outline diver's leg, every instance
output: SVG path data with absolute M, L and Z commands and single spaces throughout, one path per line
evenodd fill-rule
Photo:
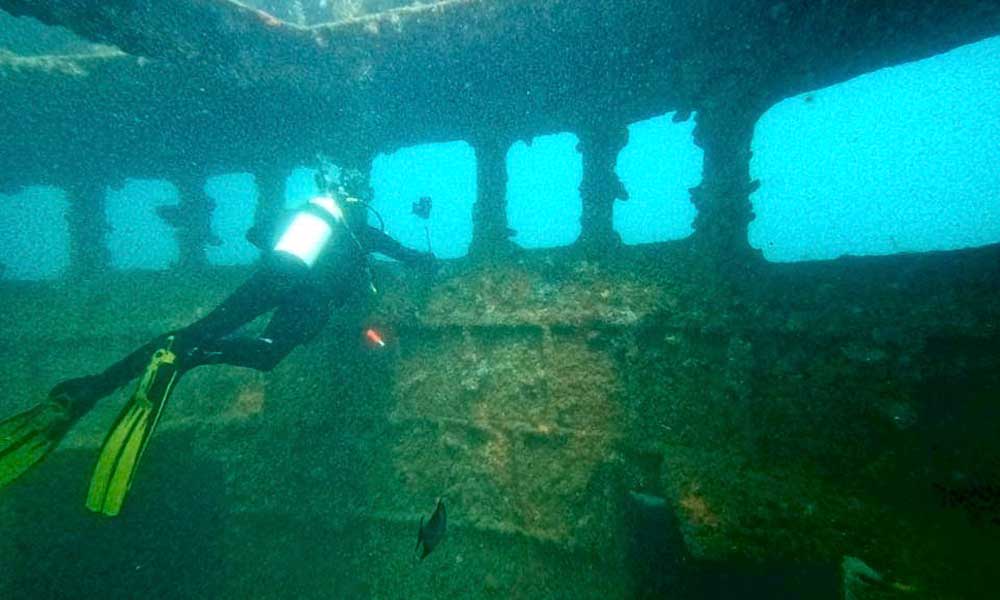
M 209 314 L 182 329 L 157 336 L 99 374 L 62 381 L 50 391 L 50 398 L 59 398 L 77 416 L 87 412 L 97 401 L 136 378 L 144 372 L 152 356 L 167 343 L 168 338 L 173 337 L 173 352 L 182 360 L 193 349 L 211 340 L 225 335 L 278 305 L 305 277 L 308 271 L 304 264 L 282 255 L 270 255 L 257 271 Z
M 314 338 L 323 328 L 329 319 L 330 301 L 326 296 L 314 288 L 302 286 L 294 291 L 276 310 L 262 335 L 258 337 L 238 337 L 209 340 L 197 349 L 184 364 L 188 369 L 207 364 L 224 364 L 250 368 L 261 371 L 270 371 L 296 347 Z
M 105 442 L 88 503 L 93 509 L 112 514 L 117 512 L 131 479 L 131 475 L 170 391 L 185 368 L 183 358 L 201 343 L 227 334 L 279 304 L 292 289 L 302 284 L 308 271 L 305 265 L 279 255 L 270 255 L 253 275 L 207 316 L 178 331 L 155 338 L 99 374 L 62 381 L 52 388 L 46 401 L 27 411 L 0 421 L 0 487 L 11 481 L 40 461 L 56 447 L 70 427 L 100 399 L 145 372 L 146 376 Z M 130 461 L 122 462 L 123 449 L 132 451 Z M 119 473 L 128 474 L 128 479 L 120 478 Z
M 106 437 L 91 479 L 86 505 L 91 510 L 110 516 L 117 515 L 122 508 L 144 451 L 152 436 L 172 392 L 184 371 L 192 367 L 187 361 L 198 355 L 198 348 L 205 343 L 211 343 L 221 335 L 232 331 L 262 313 L 272 308 L 286 296 L 294 286 L 294 273 L 272 269 L 262 269 L 206 317 L 166 338 L 154 352 L 135 391 Z

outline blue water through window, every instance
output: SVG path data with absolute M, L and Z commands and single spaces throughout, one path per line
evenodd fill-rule
M 873 72 L 836 86 L 787 99 L 768 111 L 758 123 L 753 142 L 752 175 L 763 183 L 752 199 L 757 217 L 750 227 L 750 243 L 762 249 L 769 260 L 786 261 L 835 258 L 845 254 L 890 254 L 895 252 L 941 250 L 982 245 L 1000 241 L 1000 84 L 1000 38 L 994 38 L 926 60 Z
M 1000 242 L 1000 70 L 1000 37 L 994 37 L 931 58 L 870 73 L 826 89 L 816 90 L 779 102 L 759 120 L 754 134 L 751 174 L 763 184 L 751 198 L 756 218 L 749 227 L 749 241 L 773 261 L 831 259 L 846 254 L 881 254 L 960 248 Z M 477 194 L 475 152 L 467 142 L 457 141 L 404 148 L 374 157 L 371 168 L 374 205 L 384 216 L 388 232 L 407 245 L 422 250 L 429 246 L 443 259 L 466 255 L 472 235 L 472 213 Z M 616 170 L 631 198 L 614 202 L 614 226 L 628 245 L 681 239 L 690 234 L 694 213 L 687 190 L 700 182 L 702 155 L 691 139 L 693 120 L 674 124 L 668 114 L 630 125 L 630 142 L 619 155 Z M 514 143 L 508 150 L 508 221 L 516 233 L 514 241 L 526 247 L 554 247 L 572 243 L 579 236 L 581 160 L 574 131 Z M 14 195 L 0 195 L 0 261 L 5 279 L 53 279 L 65 274 L 69 250 L 66 192 L 54 187 L 29 187 Z M 179 254 L 173 228 L 156 214 L 156 207 L 178 203 L 176 186 L 166 181 L 129 180 L 123 188 L 107 190 L 108 248 L 115 269 L 164 269 L 176 264 Z M 205 191 L 216 201 L 211 228 L 222 244 L 205 250 L 211 264 L 247 264 L 259 255 L 244 239 L 257 205 L 257 190 L 249 174 L 219 174 L 205 181 Z M 287 179 L 284 202 L 287 209 L 299 205 L 316 192 L 311 165 L 304 165 Z M 434 209 L 426 222 L 411 213 L 412 203 L 425 196 L 432 198 Z
M 573 243 L 579 236 L 582 207 L 579 189 L 582 176 L 582 158 L 576 148 L 579 141 L 575 135 L 567 133 L 534 138 L 529 146 L 524 142 L 515 143 L 509 150 L 507 157 L 508 182 L 506 199 L 509 226 L 517 233 L 511 238 L 523 248 L 540 248 L 562 246 Z
M 467 142 L 457 141 L 440 144 L 431 144 L 405 148 L 388 155 L 380 154 L 374 160 L 370 178 L 374 196 L 372 206 L 384 217 L 387 233 L 407 246 L 424 252 L 430 248 L 440 258 L 454 258 L 466 255 L 472 239 L 472 212 L 477 193 L 475 156 L 473 148 Z M 430 198 L 432 207 L 429 218 L 423 219 L 412 212 L 412 205 L 422 197 Z
M 106 210 L 109 228 L 107 241 L 112 267 L 120 269 L 165 269 L 176 263 L 179 257 L 179 249 L 171 226 L 158 216 L 157 207 L 177 205 L 179 201 L 177 189 L 173 184 L 160 180 L 128 180 L 121 189 L 109 189 L 106 198 Z
M 68 203 L 64 192 L 57 188 L 38 186 L 28 188 L 13 196 L 0 196 L 0 263 L 3 267 L 2 276 L 7 279 L 24 280 L 52 279 L 61 276 L 68 266 L 69 244 L 69 234 L 66 214 Z
M 641 244 L 680 239 L 690 235 L 696 211 L 690 200 L 689 190 L 701 181 L 703 153 L 693 142 L 694 119 L 674 124 L 671 114 L 639 122 L 629 126 L 629 142 L 619 155 L 616 170 L 629 195 L 628 200 L 615 201 L 613 217 L 614 228 L 626 244 Z
M 248 242 L 245 237 L 246 232 L 253 224 L 254 215 L 258 201 L 256 186 L 252 174 L 241 173 L 209 178 L 205 185 L 205 192 L 213 199 L 215 206 L 212 219 L 212 231 L 221 245 L 206 247 L 206 258 L 209 263 L 218 265 L 247 264 L 256 260 L 260 253 L 258 249 Z

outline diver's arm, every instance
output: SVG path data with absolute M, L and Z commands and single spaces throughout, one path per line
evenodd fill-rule
M 413 267 L 420 267 L 433 264 L 436 259 L 433 253 L 417 251 L 406 247 L 380 230 L 367 225 L 362 235 L 362 243 L 368 252 L 379 253 L 402 262 Z

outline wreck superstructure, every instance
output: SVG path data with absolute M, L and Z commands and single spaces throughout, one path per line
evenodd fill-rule
M 1000 248 L 770 266 L 746 242 L 751 207 L 750 144 L 759 115 L 784 98 L 1000 34 L 1000 1 L 853 2 L 453 0 L 413 6 L 312 27 L 297 26 L 229 0 L 0 1 L 0 9 L 71 30 L 105 46 L 81 56 L 0 57 L 1 192 L 39 183 L 63 187 L 71 198 L 72 286 L 0 287 L 8 316 L 2 399 L 37 395 L 58 378 L 101 367 L 143 337 L 183 324 L 237 284 L 242 271 L 203 268 L 212 204 L 201 188 L 210 175 L 249 171 L 262 191 L 257 221 L 272 219 L 288 172 L 323 152 L 341 163 L 366 169 L 374 155 L 418 143 L 466 140 L 476 151 L 478 178 L 471 260 L 460 261 L 431 283 L 386 272 L 383 295 L 360 315 L 350 315 L 269 377 L 227 370 L 192 374 L 151 452 L 148 478 L 136 484 L 135 511 L 160 544 L 133 538 L 106 558 L 122 575 L 73 580 L 81 597 L 106 585 L 122 593 L 185 572 L 165 595 L 235 597 L 660 597 L 667 590 L 691 597 L 724 597 L 735 586 L 772 596 L 836 598 L 842 555 L 855 555 L 933 598 L 962 597 L 998 584 L 987 571 L 999 509 L 987 498 L 1000 482 L 992 431 L 1000 386 Z M 611 221 L 611 205 L 624 191 L 613 169 L 632 122 L 668 113 L 696 120 L 695 141 L 704 151 L 703 181 L 690 194 L 698 211 L 691 239 L 643 248 L 620 246 Z M 62 534 L 32 546 L 38 531 L 84 531 L 110 543 L 110 534 L 77 515 L 74 483 L 85 480 L 110 405 L 46 464 L 46 470 L 0 499 L 6 535 L 0 587 L 57 595 L 67 584 L 33 576 L 37 564 L 54 566 L 76 543 Z M 506 150 L 516 141 L 565 130 L 576 134 L 583 159 L 581 236 L 575 248 L 522 255 L 509 239 L 504 206 Z M 165 179 L 180 190 L 181 267 L 164 273 L 112 273 L 104 247 L 104 190 L 129 178 Z M 438 568 L 415 572 L 404 556 L 419 515 L 444 495 L 453 532 L 433 557 Z M 354 317 L 389 325 L 400 335 L 393 353 L 344 352 Z M 74 356 L 72 366 L 43 364 L 48 352 Z M 87 557 L 75 567 L 80 573 L 111 570 Z
M 582 243 L 615 241 L 610 207 L 623 190 L 614 172 L 614 158 L 627 142 L 627 125 L 665 112 L 699 119 L 694 141 L 705 150 L 703 182 L 691 195 L 698 210 L 696 235 L 735 253 L 745 250 L 750 211 L 749 147 L 756 118 L 777 101 L 808 90 L 828 86 L 875 69 L 926 57 L 1000 32 L 996 3 L 931 1 L 904 7 L 894 3 L 851 2 L 834 7 L 805 2 L 746 2 L 721 10 L 711 2 L 659 1 L 612 3 L 541 1 L 498 2 L 455 0 L 420 5 L 311 28 L 291 25 L 233 1 L 183 1 L 164 8 L 153 2 L 24 2 L 5 0 L 0 7 L 15 15 L 28 15 L 117 48 L 84 56 L 37 58 L 4 57 L 4 104 L 0 116 L 5 167 L 0 189 L 45 184 L 65 187 L 75 199 L 73 223 L 100 222 L 100 190 L 129 178 L 164 179 L 178 184 L 188 216 L 181 254 L 197 256 L 210 216 L 196 190 L 208 176 L 236 172 L 253 172 L 263 190 L 274 190 L 293 167 L 310 162 L 319 150 L 342 162 L 367 168 L 375 154 L 418 143 L 465 139 L 476 149 L 479 180 L 473 251 L 492 250 L 506 242 L 504 191 L 506 150 L 515 141 L 568 130 L 578 136 L 584 161 Z M 75 227 L 78 239 L 101 227 Z

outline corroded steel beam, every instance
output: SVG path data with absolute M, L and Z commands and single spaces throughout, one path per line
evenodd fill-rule
M 331 154 L 365 155 L 413 143 L 479 137 L 499 129 L 510 140 L 583 127 L 596 121 L 622 124 L 671 111 L 758 111 L 783 97 L 842 81 L 877 68 L 923 58 L 1000 32 L 1000 0 L 858 0 L 830 3 L 807 1 L 636 0 L 609 2 L 554 0 L 449 0 L 311 28 L 295 27 L 230 0 L 74 0 L 0 0 L 0 9 L 66 27 L 93 40 L 111 44 L 129 54 L 93 66 L 87 75 L 21 70 L 0 80 L 6 103 L 0 110 L 0 147 L 25 158 L 27 172 L 39 164 L 71 164 L 84 152 L 105 169 L 132 176 L 138 171 L 184 169 L 194 163 L 206 169 L 248 169 L 267 162 L 301 161 L 321 147 Z

